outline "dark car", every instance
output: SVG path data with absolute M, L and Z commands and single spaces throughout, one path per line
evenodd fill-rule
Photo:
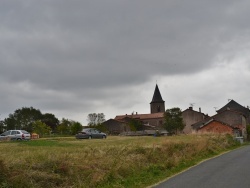
M 88 128 L 84 129 L 80 132 L 75 135 L 76 139 L 85 139 L 100 138 L 105 139 L 107 137 L 106 133 L 104 133 L 94 128 Z

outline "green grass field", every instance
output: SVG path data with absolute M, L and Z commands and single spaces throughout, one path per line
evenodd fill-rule
M 197 163 L 204 159 L 211 157 L 225 151 L 239 146 L 229 135 L 215 135 L 209 134 L 207 135 L 195 135 L 183 136 L 161 137 L 108 137 L 107 139 L 89 140 L 77 140 L 73 137 L 64 137 L 50 138 L 18 142 L 0 142 L 0 187 L 44 187 L 48 188 L 53 187 L 118 187 L 146 187 L 156 183 Z

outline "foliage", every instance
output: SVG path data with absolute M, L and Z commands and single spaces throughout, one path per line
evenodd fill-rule
M 246 128 L 247 135 L 247 139 L 250 140 L 250 125 L 247 125 Z
M 180 108 L 176 107 L 175 108 L 167 109 L 165 113 L 164 114 L 164 125 L 167 131 L 171 134 L 176 134 L 179 132 L 177 131 L 182 131 L 184 129 L 185 125 L 183 122 L 182 116 L 182 112 L 181 112 Z
M 55 117 L 55 115 L 50 113 L 46 113 L 42 115 L 42 117 L 41 121 L 47 125 L 50 126 L 50 127 L 54 132 L 59 124 L 59 120 Z
M 87 127 L 91 128 L 95 128 L 100 131 L 102 132 L 106 132 L 109 130 L 102 124 L 98 124 L 100 125 L 90 126 Z
M 0 121 L 0 133 L 5 131 L 7 128 L 7 130 L 16 129 L 23 129 L 29 132 L 36 132 L 41 135 L 44 134 L 43 130 L 44 132 L 45 125 L 49 127 L 51 131 L 55 133 L 58 132 L 61 134 L 68 135 L 76 134 L 78 132 L 82 130 L 82 125 L 78 122 L 62 118 L 61 122 L 56 118 L 54 114 L 48 113 L 42 114 L 41 111 L 32 107 L 23 107 L 23 108 L 15 110 L 13 114 L 9 114 L 9 117 L 4 119 L 4 121 Z M 97 122 L 102 122 L 104 119 L 104 114 L 102 113 L 97 115 Z M 37 132 L 40 131 L 39 133 Z
M 134 119 L 130 119 L 129 124 L 131 130 L 134 131 L 139 131 L 143 130 L 143 125 L 141 121 Z
M 59 125 L 58 124 L 57 131 L 61 134 L 69 134 L 70 132 L 70 127 L 71 123 L 68 119 L 64 119 L 64 117 Z
M 71 132 L 72 135 L 76 134 L 80 131 L 82 130 L 82 126 L 81 123 L 78 122 L 74 122 L 74 120 L 71 124 L 70 128 Z
M 1 120 L 0 123 L 0 133 L 4 132 L 5 128 L 4 121 Z
M 105 121 L 105 117 L 104 113 L 92 113 L 88 114 L 88 119 L 87 119 L 89 123 L 87 124 L 90 126 L 95 126 L 101 124 Z
M 63 118 L 61 121 L 61 122 L 57 127 L 57 131 L 62 135 L 68 135 L 66 134 L 70 135 L 69 134 L 73 135 L 82 130 L 82 126 L 81 123 L 74 121 Z
M 33 131 L 38 134 L 39 134 L 39 137 L 42 137 L 47 134 L 47 135 L 50 134 L 51 130 L 51 127 L 47 125 L 39 120 L 34 122 L 33 121 L 32 128 L 33 126 Z
M 38 120 L 41 120 L 42 118 L 42 114 L 39 110 L 32 107 L 23 107 L 23 108 L 15 110 L 14 114 L 9 114 L 9 117 L 4 120 L 5 125 L 8 130 L 11 129 L 22 129 L 32 132 L 32 123 Z
M 74 138 L 68 138 L 62 137 L 58 138 L 33 140 L 32 142 L 22 142 L 0 143 L 1 154 L 0 161 L 0 179 L 1 177 L 0 188 L 4 182 L 5 187 L 67 187 L 136 187 L 147 187 L 158 182 L 195 164 L 208 157 L 214 156 L 233 147 L 238 147 L 231 137 L 223 135 L 217 135 L 209 134 L 207 135 L 196 135 L 172 137 L 110 137 L 106 140 L 81 140 L 79 141 Z

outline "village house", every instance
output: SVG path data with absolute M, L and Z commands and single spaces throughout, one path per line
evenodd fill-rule
M 123 132 L 127 132 L 130 131 L 130 127 L 127 122 L 126 120 L 122 121 L 113 119 L 110 119 L 106 121 L 103 124 L 103 126 L 107 129 L 109 134 L 116 135 L 117 135 Z
M 214 133 L 225 133 L 232 134 L 236 136 L 240 136 L 240 128 L 232 126 L 223 122 L 214 119 L 210 119 L 210 120 L 203 124 L 199 127 L 198 132 L 205 133 L 209 132 Z
M 205 114 L 201 112 L 201 108 L 199 108 L 199 111 L 197 111 L 193 110 L 193 107 L 189 107 L 189 108 L 183 111 L 182 114 L 183 121 L 185 125 L 184 130 L 183 128 L 183 133 L 188 134 L 190 134 L 193 130 L 192 126 L 193 124 L 201 121 L 209 117 L 210 116 L 206 115 Z
M 193 129 L 199 132 L 204 132 L 205 130 L 209 132 L 216 132 L 221 133 L 223 129 L 225 133 L 228 133 L 229 126 L 231 130 L 229 131 L 230 133 L 235 135 L 236 136 L 242 136 L 246 138 L 246 126 L 250 123 L 249 119 L 250 113 L 249 109 L 239 104 L 233 100 L 229 100 L 231 101 L 223 107 L 221 109 L 217 110 L 217 114 L 214 115 L 192 125 L 191 125 Z
M 195 131 L 200 132 L 230 133 L 231 134 L 246 137 L 246 127 L 250 122 L 250 110 L 234 101 L 235 100 L 230 100 L 229 103 L 222 107 L 221 109 L 217 110 L 217 114 L 210 117 L 208 115 L 201 112 L 201 108 L 199 108 L 199 111 L 195 111 L 192 106 L 182 112 L 183 121 L 185 125 L 184 129 L 182 133 L 189 134 Z M 133 119 L 140 121 L 143 125 L 143 130 L 154 130 L 165 131 L 164 126 L 165 100 L 163 100 L 159 89 L 157 84 L 156 84 L 152 100 L 150 103 L 150 113 L 146 114 L 133 113 L 131 114 L 117 115 L 114 119 L 110 119 L 104 122 L 103 124 L 106 128 L 110 134 L 118 134 L 131 131 L 129 124 L 129 122 Z

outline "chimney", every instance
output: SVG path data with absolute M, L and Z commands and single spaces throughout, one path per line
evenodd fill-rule
M 136 111 L 136 116 L 138 114 Z
M 199 106 L 199 111 L 201 114 L 201 108 Z
M 189 110 L 193 110 L 193 107 L 189 107 Z

